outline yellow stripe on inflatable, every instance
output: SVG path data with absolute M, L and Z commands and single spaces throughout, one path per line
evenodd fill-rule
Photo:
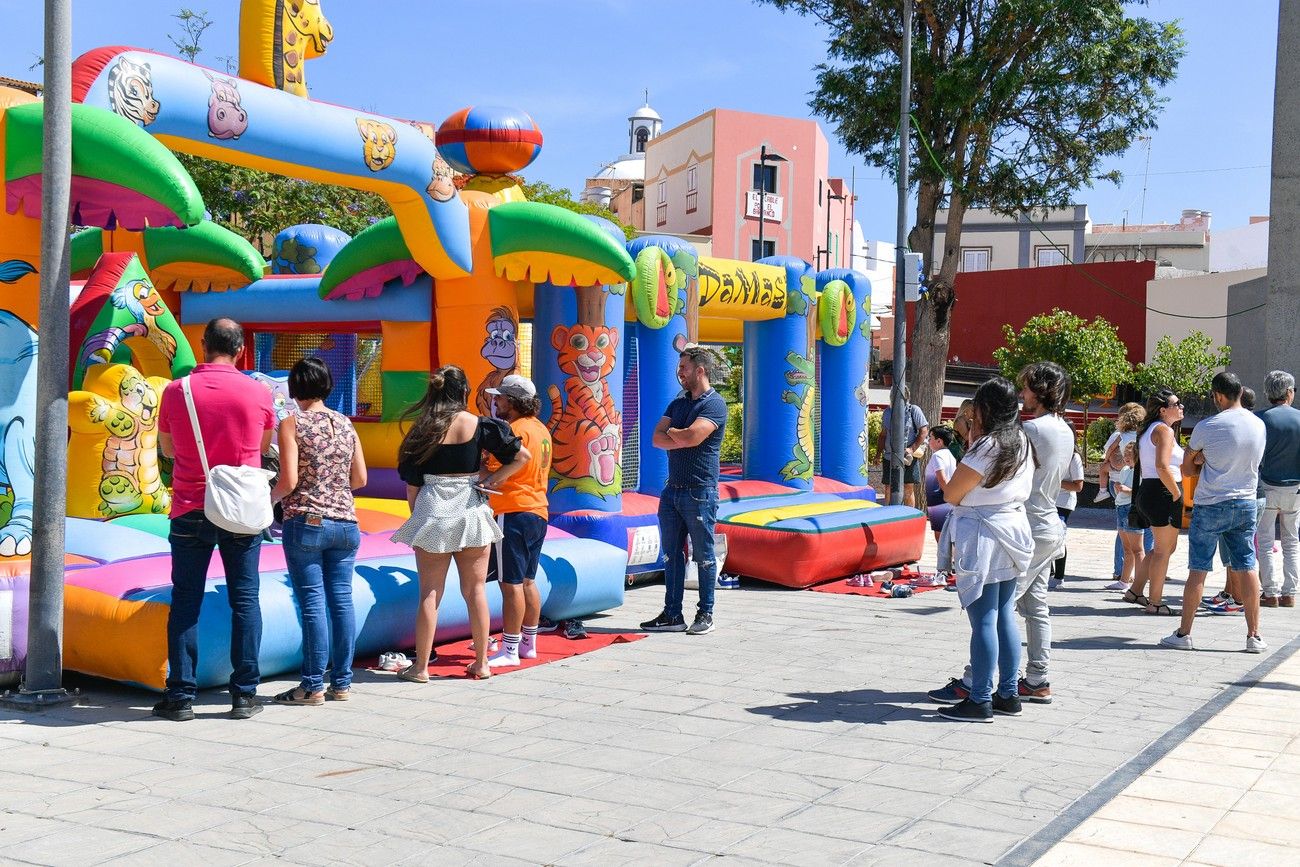
M 861 499 L 846 499 L 833 501 L 776 507 L 740 513 L 724 520 L 726 523 L 747 525 L 760 527 L 788 519 L 833 514 L 861 509 L 878 507 L 878 503 Z
M 356 497 L 355 502 L 356 509 L 366 511 L 378 512 L 395 516 L 404 519 L 410 517 L 411 512 L 405 500 L 400 500 L 366 497 Z
M 511 281 L 526 281 L 532 283 L 550 282 L 559 286 L 591 286 L 624 283 L 623 275 L 596 264 L 567 254 L 536 250 L 496 255 L 494 262 L 497 274 Z
M 395 469 L 397 465 L 397 455 L 403 435 L 399 422 L 357 422 L 354 426 L 368 467 L 375 468 Z
M 69 669 L 122 681 L 132 682 L 160 690 L 164 689 L 167 667 L 166 631 L 169 606 L 158 602 L 124 600 L 86 588 L 68 584 L 64 588 L 64 633 L 78 636 L 78 640 L 65 643 L 64 666 Z

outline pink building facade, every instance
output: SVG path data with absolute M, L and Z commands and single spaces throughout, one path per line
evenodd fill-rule
M 644 230 L 650 233 L 711 236 L 714 257 L 746 260 L 771 255 L 793 255 L 820 268 L 849 267 L 851 256 L 852 203 L 843 179 L 829 177 L 827 141 L 817 122 L 714 108 L 648 141 L 645 152 Z M 767 218 L 763 227 L 763 249 L 759 250 L 759 185 L 767 185 Z M 765 146 L 770 158 L 760 169 L 761 149 Z M 772 153 L 785 157 L 784 161 L 771 161 Z

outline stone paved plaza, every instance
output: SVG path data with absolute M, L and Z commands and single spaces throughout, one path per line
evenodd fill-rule
M 273 859 L 292 863 L 685 864 L 704 863 L 903 864 L 1044 863 L 1282 863 L 1226 845 L 1263 823 L 1300 839 L 1296 802 L 1268 790 L 1300 782 L 1300 666 L 1282 666 L 1290 682 L 1266 671 L 1300 646 L 1300 611 L 1265 610 L 1266 656 L 1245 655 L 1241 616 L 1203 617 L 1196 626 L 1197 654 L 1155 648 L 1176 621 L 1146 616 L 1102 589 L 1110 573 L 1110 512 L 1083 510 L 1071 530 L 1069 588 L 1054 594 L 1054 703 L 981 727 L 943 721 L 923 693 L 959 670 L 966 657 L 968 627 L 952 593 L 938 591 L 896 601 L 753 586 L 718 593 L 718 630 L 709 636 L 662 635 L 482 682 L 436 681 L 424 687 L 361 671 L 352 702 L 316 708 L 271 706 L 250 722 L 229 721 L 225 693 L 204 693 L 197 721 L 178 724 L 150 718 L 151 694 L 83 680 L 84 703 L 36 716 L 0 713 L 0 860 L 47 864 L 241 864 Z M 630 590 L 624 607 L 588 622 L 589 628 L 627 630 L 658 611 L 663 588 L 653 585 Z M 1170 569 L 1176 578 L 1186 575 L 1185 538 Z M 293 683 L 283 676 L 262 687 L 267 696 Z M 1158 790 L 1152 775 L 1188 782 Z M 1233 746 L 1261 751 L 1246 759 Z

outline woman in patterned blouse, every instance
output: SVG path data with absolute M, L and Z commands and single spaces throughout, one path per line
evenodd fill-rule
M 367 469 L 355 430 L 347 417 L 323 405 L 333 386 L 330 370 L 319 358 L 305 358 L 294 364 L 288 379 L 289 392 L 299 409 L 280 422 L 278 433 L 282 474 L 271 496 L 282 503 L 284 513 L 283 548 L 296 599 L 301 610 L 303 634 L 303 659 L 300 685 L 274 697 L 277 704 L 320 705 L 327 699 L 346 700 L 350 693 L 356 629 L 352 597 L 353 566 L 360 539 L 351 491 L 367 484 Z M 328 665 L 331 684 L 326 690 L 323 678 Z

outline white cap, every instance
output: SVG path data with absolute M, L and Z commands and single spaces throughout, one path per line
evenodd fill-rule
M 486 393 L 507 396 L 525 400 L 535 398 L 537 394 L 536 388 L 532 381 L 520 374 L 510 374 L 504 378 L 498 387 L 485 389 Z

